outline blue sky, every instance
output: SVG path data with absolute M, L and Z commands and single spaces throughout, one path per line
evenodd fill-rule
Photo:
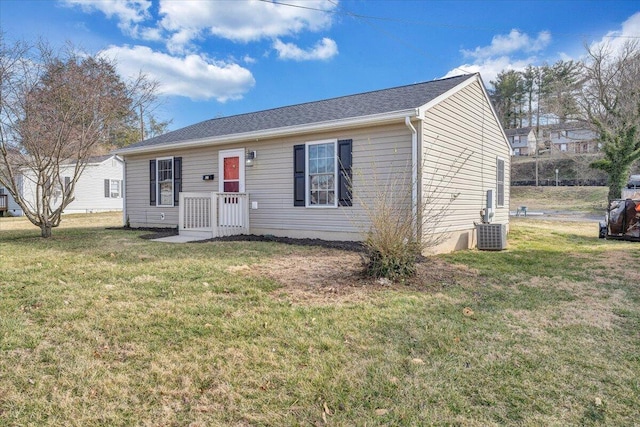
M 162 120 L 172 119 L 171 130 L 208 119 L 425 81 L 466 72 L 480 72 L 487 86 L 503 68 L 521 69 L 528 64 L 552 63 L 560 59 L 581 59 L 586 44 L 640 39 L 640 3 L 636 1 L 463 1 L 361 0 L 91 0 L 0 0 L 0 27 L 8 40 L 45 38 L 56 47 L 68 41 L 90 53 L 100 53 L 116 60 L 119 72 L 125 77 L 137 74 L 141 70 L 161 82 L 162 103 L 155 114 Z

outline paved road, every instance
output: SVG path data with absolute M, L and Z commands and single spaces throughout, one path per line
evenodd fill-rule
M 526 217 L 527 219 L 538 220 L 565 221 L 581 221 L 598 222 L 604 219 L 604 211 L 602 215 L 594 214 L 590 212 L 562 211 L 528 211 Z M 510 217 L 516 217 L 516 212 L 514 211 L 510 212 Z M 525 218 L 522 213 L 518 218 Z

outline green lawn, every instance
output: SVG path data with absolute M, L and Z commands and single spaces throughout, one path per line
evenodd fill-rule
M 570 187 L 554 187 L 512 186 L 510 189 L 510 208 L 513 212 L 520 206 L 527 206 L 530 210 L 539 211 L 556 211 L 579 212 L 594 214 L 604 215 L 607 205 L 607 201 L 608 187 L 582 187 L 578 186 Z
M 111 214 L 72 218 L 48 240 L 39 239 L 39 229 L 20 227 L 19 220 L 0 217 L 0 426 L 131 426 L 232 426 L 525 425 L 634 425 L 640 418 L 640 243 L 597 240 L 597 224 L 520 219 L 512 220 L 508 251 L 498 252 L 465 251 L 428 260 L 414 283 L 388 286 L 369 284 L 350 270 L 358 254 L 264 242 L 215 242 L 174 245 L 139 239 L 140 232 L 106 230 L 97 224 L 115 224 L 120 219 Z

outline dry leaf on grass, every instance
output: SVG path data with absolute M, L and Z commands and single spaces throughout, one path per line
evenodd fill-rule
M 387 409 L 379 408 L 375 410 L 375 414 L 378 416 L 382 416 L 388 414 L 389 411 Z
M 328 415 L 332 415 L 332 413 L 328 407 L 327 403 L 325 401 L 323 404 L 324 412 Z

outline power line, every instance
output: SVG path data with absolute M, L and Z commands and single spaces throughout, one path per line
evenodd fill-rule
M 422 25 L 432 27 L 437 27 L 458 30 L 487 31 L 496 33 L 505 31 L 505 29 L 489 27 L 480 27 L 465 25 L 442 23 L 438 23 L 429 21 L 413 20 L 401 18 L 382 17 L 378 16 L 360 14 L 344 10 L 329 10 L 296 4 L 287 3 L 274 0 L 259 0 L 259 1 L 271 4 L 289 7 L 316 11 L 328 14 L 347 16 L 364 20 L 372 20 L 388 22 L 411 25 Z M 554 32 L 554 36 L 598 37 L 597 35 L 589 34 L 558 32 Z M 599 37 L 608 38 L 617 38 L 640 39 L 640 35 L 633 35 L 612 34 Z M 341 7 L 331 0 L 328 1 L 335 6 Z
M 428 59 L 434 58 L 423 50 L 413 44 L 408 42 L 392 33 L 388 31 L 383 29 L 369 21 L 369 19 L 363 15 L 359 15 L 346 10 L 342 13 L 360 20 L 375 30 L 381 33 L 387 37 L 405 46 Z M 455 67 L 452 69 L 458 70 L 465 74 L 469 74 L 469 71 L 463 69 L 459 67 Z M 339 7 L 339 5 L 332 0 L 327 0 L 331 3 L 335 5 L 333 6 Z

